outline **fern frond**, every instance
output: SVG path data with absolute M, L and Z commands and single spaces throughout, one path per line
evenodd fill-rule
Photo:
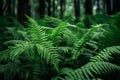
M 65 44 L 68 46 L 74 46 L 74 44 L 78 39 L 76 35 L 72 33 L 73 32 L 69 29 L 67 28 L 63 31 L 63 35 L 62 38 L 63 36 L 62 40 L 67 43 Z
M 41 56 L 42 59 L 44 59 L 46 61 L 46 63 L 49 63 L 54 66 L 55 69 L 58 70 L 58 65 L 60 61 L 58 53 L 57 55 L 55 51 L 53 51 L 52 47 L 51 49 L 49 49 L 43 46 L 38 44 L 36 44 L 36 48 L 37 48 L 38 54 Z M 54 53 L 53 53 L 54 52 Z
M 112 46 L 114 47 L 109 47 L 107 48 L 102 50 L 98 55 L 91 58 L 91 61 L 95 62 L 98 61 L 109 61 L 115 57 L 112 56 L 116 55 L 120 55 L 120 46 Z
M 94 80 L 102 80 L 104 79 L 97 78 L 95 79 L 91 79 Z
M 40 25 L 33 19 L 29 17 L 28 18 L 29 22 L 30 22 L 28 30 L 28 32 L 30 36 L 31 39 L 32 37 L 32 42 L 36 44 L 41 44 L 47 47 L 52 47 L 53 43 L 50 41 L 48 41 L 48 37 L 45 32 L 42 26 L 38 26 Z M 49 44 L 49 45 L 48 46 L 48 44 Z
M 0 55 L 3 57 L 0 57 L 0 61 L 7 61 L 9 59 L 13 61 L 14 62 L 19 61 L 19 59 L 20 55 L 27 51 L 28 51 L 31 49 L 33 49 L 34 45 L 28 42 L 24 42 L 26 43 L 17 44 L 14 46 L 9 47 L 7 50 L 1 52 Z M 28 52 L 27 55 L 30 55 L 30 53 Z
M 68 25 L 68 23 L 66 22 L 62 22 L 64 23 L 60 23 L 58 26 L 58 27 L 55 28 L 50 36 L 52 38 L 53 38 L 59 35 L 60 33 L 61 35 L 61 33 Z
M 80 54 L 82 49 L 87 42 L 90 38 L 90 36 L 102 25 L 96 25 L 96 26 L 90 29 L 89 30 L 88 32 L 84 34 L 80 40 L 75 44 L 75 48 L 72 53 L 73 53 L 72 59 L 77 59 L 77 58 Z
M 49 63 L 54 66 L 55 69 L 58 70 L 58 65 L 60 61 L 59 56 L 56 52 L 56 50 L 52 48 L 48 48 L 39 44 L 35 44 L 27 42 L 22 44 L 18 44 L 15 46 L 13 46 L 6 50 L 2 52 L 1 52 L 0 56 L 1 55 L 0 59 L 0 63 L 2 61 L 7 61 L 11 60 L 15 62 L 19 62 L 19 60 L 20 56 L 25 54 L 27 56 L 34 56 L 36 51 L 35 50 L 35 46 L 37 50 L 37 52 L 40 56 L 42 60 L 43 58 L 45 62 L 46 60 L 47 65 Z
M 107 31 L 104 31 L 103 37 L 102 35 L 99 39 L 99 43 L 102 44 L 104 45 L 102 46 L 108 47 L 112 46 L 116 46 L 120 45 L 120 41 L 118 40 L 120 40 L 120 36 L 117 34 L 120 34 L 120 28 L 114 26 L 110 26 L 110 28 L 108 29 L 104 29 Z M 116 36 L 117 35 L 119 36 Z
M 31 77 L 31 80 L 34 76 L 35 80 L 40 80 L 38 79 L 38 75 L 40 75 L 40 73 L 41 69 L 39 68 L 41 68 L 40 65 L 41 64 L 35 63 L 37 64 L 33 63 L 35 64 L 31 63 L 32 64 L 28 63 L 30 64 L 24 64 L 24 65 L 21 63 L 10 63 L 12 62 L 5 64 L 4 65 L 0 65 L 0 74 L 3 74 L 4 75 L 2 79 L 4 78 L 4 80 L 13 80 L 16 76 L 17 74 L 17 78 L 19 75 L 19 79 L 26 80 L 30 79 Z
M 70 72 L 72 72 L 74 71 L 70 68 L 63 68 L 59 70 L 58 75 L 52 78 L 51 80 L 64 80 L 64 78 L 60 76 L 66 76 L 64 75 Z
M 59 44 L 57 43 L 61 42 L 61 35 L 66 28 L 67 28 L 68 24 L 67 22 L 63 22 L 61 23 L 54 29 L 50 35 L 48 35 L 48 38 L 54 42 L 54 44 Z
M 12 45 L 24 43 L 27 41 L 19 40 L 11 40 L 4 42 L 5 45 L 14 44 Z
M 58 52 L 61 52 L 65 54 L 65 53 L 69 53 L 70 50 L 71 52 L 73 48 L 71 47 L 56 47 L 58 48 Z
M 5 79 L 3 80 L 13 80 L 14 77 L 18 70 L 18 65 L 17 65 L 14 63 L 7 63 L 9 64 L 0 65 L 0 74 L 4 73 L 3 74 L 5 75 L 1 76 Z
M 120 71 L 120 67 L 114 64 L 113 64 L 106 62 L 91 62 L 83 66 L 79 69 L 77 69 L 72 72 L 67 73 L 65 79 L 66 80 L 90 80 L 99 76 L 102 75 L 108 74 L 116 71 Z
M 40 43 L 41 42 L 45 42 L 46 40 L 46 38 L 45 33 L 41 27 L 42 26 L 39 26 L 37 22 L 33 19 L 29 17 L 28 16 L 29 23 L 30 21 L 28 31 L 30 35 L 32 38 L 32 40 Z

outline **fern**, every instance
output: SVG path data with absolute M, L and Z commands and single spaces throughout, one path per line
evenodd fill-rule
M 56 47 L 58 48 L 58 52 L 64 53 L 63 54 L 63 55 L 70 52 L 70 50 L 71 52 L 73 48 L 71 47 L 67 47 L 69 46 L 65 47 Z
M 90 80 L 97 77 L 101 75 L 103 75 L 117 71 L 120 71 L 120 67 L 114 64 L 113 64 L 106 62 L 91 62 L 83 66 L 79 69 L 77 69 L 71 72 L 68 72 L 66 75 L 65 80 Z
M 37 44 L 36 43 L 36 47 L 38 52 L 41 57 L 42 58 L 47 62 L 45 63 L 49 63 L 54 66 L 55 69 L 58 70 L 58 65 L 60 61 L 59 57 L 61 57 L 57 54 L 55 53 L 57 52 L 53 51 L 55 49 L 50 48 L 52 49 L 49 49 L 41 45 Z M 54 53 L 53 54 L 53 52 L 54 52 Z
M 4 42 L 4 44 L 9 47 L 5 50 L 0 52 L 0 75 L 2 74 L 4 76 L 0 76 L 1 77 L 6 80 L 15 80 L 17 76 L 18 80 L 67 80 L 102 80 L 102 79 L 105 74 L 105 78 L 106 80 L 106 75 L 113 74 L 120 71 L 120 66 L 116 65 L 115 61 L 113 59 L 117 58 L 115 57 L 119 55 L 120 55 L 120 46 L 115 46 L 119 44 L 119 36 L 115 35 L 119 33 L 119 28 L 112 28 L 107 24 L 102 24 L 91 27 L 93 28 L 88 29 L 84 29 L 80 28 L 75 25 L 72 25 L 66 22 L 59 21 L 55 22 L 53 22 L 57 19 L 47 18 L 41 22 L 40 21 L 40 25 L 33 19 L 27 16 L 29 23 L 28 28 L 23 28 L 20 24 L 21 28 L 13 27 L 14 28 L 8 27 L 7 26 L 8 32 L 6 33 L 12 33 L 12 37 L 10 38 L 14 38 L 14 40 L 9 39 L 11 40 Z M 97 53 L 102 49 L 103 49 L 99 54 Z M 109 47 L 111 45 L 116 45 L 111 47 Z M 45 27 L 46 25 L 51 27 Z M 95 56 L 93 58 L 93 55 L 97 55 Z M 49 22 L 44 22 L 44 21 L 48 21 Z M 107 47 L 106 49 L 102 48 Z M 17 26 L 16 24 L 13 26 Z
M 0 65 L 0 75 L 1 73 L 4 73 L 4 75 L 2 77 L 4 77 L 4 80 L 13 80 L 13 79 L 16 73 L 17 73 L 17 70 L 18 70 L 18 65 L 14 63 L 9 63 L 4 65 Z M 6 77 L 7 76 L 7 77 Z M 3 78 L 2 78 L 3 79 Z
M 74 34 L 73 33 L 69 28 L 66 28 L 63 32 L 62 41 L 66 42 L 66 45 L 72 47 L 70 46 L 74 46 L 74 44 L 78 39 L 76 35 Z M 65 45 L 65 44 L 64 43 L 64 45 Z
M 115 57 L 112 56 L 116 55 L 120 55 L 120 46 L 112 46 L 114 47 L 109 47 L 107 48 L 102 50 L 101 53 L 98 54 L 98 55 L 91 58 L 91 61 L 96 61 L 94 62 L 99 61 L 101 61 L 99 62 L 104 61 L 110 62 L 109 61 Z
M 114 26 L 110 26 L 109 29 L 103 29 L 107 31 L 102 32 L 104 33 L 103 36 L 102 35 L 99 39 L 99 43 L 103 45 L 105 47 L 116 46 L 120 45 L 120 41 L 118 40 L 120 40 L 120 36 L 117 34 L 120 34 L 120 28 Z M 117 36 L 116 37 L 116 35 L 117 35 Z
M 80 54 L 82 49 L 87 42 L 89 39 L 90 41 L 90 37 L 96 30 L 97 29 L 102 25 L 98 25 L 93 28 L 89 29 L 89 31 L 83 35 L 81 39 L 75 44 L 75 48 L 72 53 L 73 53 L 72 59 L 77 59 Z
M 58 65 L 60 61 L 59 56 L 56 51 L 57 51 L 55 47 L 54 47 L 52 42 L 47 40 L 47 37 L 45 33 L 42 28 L 38 25 L 36 21 L 31 18 L 28 17 L 28 18 L 30 22 L 29 28 L 27 28 L 28 34 L 31 36 L 26 36 L 30 39 L 23 41 L 21 41 L 21 40 L 17 42 L 16 40 L 10 41 L 7 43 L 11 42 L 9 43 L 18 43 L 14 45 L 16 46 L 13 46 L 9 48 L 1 53 L 1 54 L 4 57 L 1 57 L 0 60 L 2 61 L 6 59 L 6 60 L 9 59 L 13 61 L 18 61 L 19 63 L 20 59 L 20 58 L 22 55 L 31 57 L 35 55 L 39 54 L 39 55 L 42 60 L 43 58 L 45 62 L 50 64 L 53 65 L 56 70 L 58 70 Z M 5 57 L 5 55 L 7 55 L 8 58 Z M 2 54 L 2 53 L 6 53 L 4 54 Z
M 9 47 L 7 50 L 1 52 L 1 56 L 2 56 L 0 59 L 0 61 L 7 61 L 7 59 L 9 59 L 16 62 L 16 61 L 20 61 L 19 60 L 20 55 L 28 50 L 28 52 L 31 47 L 33 48 L 34 45 L 27 42 L 24 43 L 18 44 L 17 44 L 14 46 Z M 30 53 L 27 53 L 27 55 L 30 55 Z
M 61 36 L 60 36 L 64 30 L 65 30 L 68 25 L 68 23 L 67 22 L 63 22 L 61 23 L 54 29 L 50 35 L 48 35 L 48 38 L 54 42 L 54 44 L 58 45 L 57 44 L 61 41 Z
M 63 23 L 63 21 L 57 18 L 52 17 L 48 16 L 47 16 L 43 19 L 39 19 L 41 20 L 37 19 L 38 23 L 42 26 L 45 26 L 54 28 L 58 26 L 62 21 Z
M 3 65 L 0 65 L 0 74 L 3 73 L 3 78 L 1 79 L 8 80 L 14 80 L 15 77 L 17 77 L 22 80 L 26 80 L 34 78 L 35 80 L 39 80 L 38 75 L 42 74 L 40 73 L 41 69 L 40 65 L 35 63 L 33 64 L 34 63 L 28 64 L 24 64 L 24 65 L 21 63 L 15 63 L 11 62 Z
M 91 79 L 94 80 L 102 80 L 104 79 L 97 78 L 95 79 Z
M 28 17 L 29 22 L 30 22 L 28 30 L 29 34 L 32 39 L 32 41 L 36 42 L 37 43 L 44 44 L 47 40 L 45 33 L 41 27 L 42 26 L 37 25 L 39 24 L 34 20 L 32 18 Z
M 64 22 L 62 23 L 59 25 L 57 25 L 59 26 L 55 28 L 51 35 L 51 38 L 53 38 L 59 35 L 68 25 L 68 23 Z
M 60 76 L 63 76 L 68 73 L 73 71 L 73 69 L 69 68 L 63 68 L 61 69 L 60 69 L 57 75 L 57 76 L 54 77 L 50 80 L 60 80 L 58 79 L 62 80 L 64 78 Z

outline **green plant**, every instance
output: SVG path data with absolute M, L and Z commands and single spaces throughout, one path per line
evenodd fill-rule
M 120 67 L 116 65 L 106 62 L 91 62 L 89 63 L 88 63 L 80 68 L 81 69 L 77 69 L 67 73 L 65 79 L 66 80 L 79 80 L 77 79 L 82 80 L 90 80 L 101 76 L 99 75 L 103 75 L 102 76 L 107 74 L 112 73 L 115 71 L 120 71 Z
M 113 62 L 110 61 L 117 58 L 114 57 L 114 55 L 117 55 L 117 57 L 119 53 L 120 55 L 120 46 L 112 46 L 114 47 L 110 47 L 105 49 L 100 52 L 102 53 L 100 53 L 96 56 L 92 57 L 90 60 L 90 62 L 89 62 L 83 66 L 79 68 L 74 70 L 69 68 L 66 68 L 60 71 L 59 73 L 62 72 L 61 74 L 57 74 L 60 76 L 53 79 L 54 80 L 60 80 L 58 79 L 65 80 L 79 80 L 77 79 L 82 80 L 89 80 L 98 78 L 102 78 L 104 79 L 106 78 L 102 76 L 109 74 L 108 75 L 112 74 L 112 75 L 116 73 L 116 72 L 120 72 L 120 67 L 117 63 Z M 118 73 L 117 73 L 118 75 L 120 74 Z
M 58 65 L 60 61 L 59 57 L 60 57 L 58 53 L 57 55 L 57 51 L 55 47 L 54 47 L 52 42 L 48 40 L 47 41 L 47 37 L 42 28 L 32 19 L 28 17 L 30 23 L 28 28 L 25 30 L 27 31 L 26 36 L 23 37 L 26 37 L 25 40 L 12 40 L 8 42 L 10 43 L 14 43 L 14 46 L 10 46 L 7 50 L 2 51 L 0 54 L 2 57 L 0 59 L 1 64 L 3 62 L 7 64 L 7 63 L 12 62 L 12 63 L 17 65 L 21 64 L 21 68 L 19 65 L 17 72 L 16 70 L 15 73 L 13 76 L 13 78 L 17 75 L 22 75 L 21 79 L 28 79 L 30 78 L 31 80 L 32 76 L 36 77 L 38 80 L 38 75 L 42 74 L 40 73 L 39 72 L 42 67 L 40 69 L 40 65 L 41 63 L 44 68 L 47 65 L 53 66 L 52 70 L 58 71 Z M 33 68 L 31 68 L 31 71 L 30 70 L 26 70 L 26 71 L 22 73 L 21 73 L 24 68 L 27 69 L 27 68 L 29 69 L 30 67 L 35 67 L 36 71 L 39 73 L 37 74 L 33 74 L 34 73 L 34 72 L 30 72 L 32 71 L 35 69 Z M 11 70 L 12 68 L 8 66 L 8 70 L 9 69 Z M 12 75 L 13 74 L 11 71 L 10 75 Z M 3 70 L 4 70 L 4 68 L 0 69 Z M 32 75 L 30 74 L 32 74 L 34 75 L 30 76 Z M 42 62 L 43 61 L 45 62 Z M 23 65 L 24 64 L 26 65 Z M 24 67 L 25 66 L 27 67 Z M 20 74 L 17 74 L 18 73 Z M 25 76 L 24 74 L 25 73 Z
M 102 25 L 98 25 L 90 29 L 89 30 L 89 31 L 83 35 L 79 41 L 75 44 L 75 49 L 73 51 L 73 59 L 77 59 L 80 54 L 81 54 L 81 50 L 84 50 L 82 49 L 87 42 L 89 40 L 90 40 L 91 37 L 90 37 L 96 30 L 97 29 Z
M 93 25 L 91 28 L 87 29 L 78 27 L 80 26 L 73 25 L 67 22 L 60 22 L 54 27 L 45 26 L 41 26 L 42 22 L 38 24 L 35 20 L 27 16 L 29 22 L 27 28 L 25 28 L 21 25 L 15 20 L 14 19 L 14 23 L 15 23 L 13 27 L 7 27 L 7 31 L 4 31 L 11 35 L 9 40 L 4 42 L 4 45 L 8 46 L 8 48 L 0 52 L 0 78 L 4 80 L 57 80 L 114 80 L 112 79 L 119 80 L 119 75 L 120 70 L 119 57 L 120 52 L 119 39 L 119 35 L 117 36 L 115 35 L 119 34 L 119 28 L 108 24 L 101 24 Z M 18 28 L 15 26 L 19 26 Z

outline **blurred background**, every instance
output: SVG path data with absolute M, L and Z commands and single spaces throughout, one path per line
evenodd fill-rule
M 47 16 L 58 18 L 65 20 L 78 22 L 84 15 L 95 15 L 99 14 L 110 15 L 110 16 L 115 14 L 120 11 L 120 0 L 0 0 L 0 16 L 11 16 L 17 18 L 20 22 L 25 21 L 25 15 L 26 15 L 37 18 L 43 18 Z

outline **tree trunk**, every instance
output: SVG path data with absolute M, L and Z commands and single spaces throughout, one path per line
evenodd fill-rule
M 45 6 L 45 0 L 39 0 L 39 14 L 40 18 L 44 18 L 45 14 L 45 8 L 46 4 Z
M 120 10 L 120 0 L 116 0 L 116 12 L 119 12 Z
M 106 4 L 107 12 L 108 15 L 112 15 L 112 7 L 111 0 L 106 0 Z
M 56 7 L 55 8 L 56 3 L 55 5 L 55 0 L 53 0 L 52 3 L 52 16 L 55 17 L 55 13 Z
M 120 0 L 113 0 L 113 12 L 111 13 L 115 14 L 120 11 Z
M 80 0 L 74 0 L 74 4 L 75 14 L 75 19 L 76 17 L 75 22 L 79 21 L 80 17 Z
M 23 23 L 23 22 L 27 20 L 28 19 L 24 16 L 26 15 L 30 16 L 30 1 L 28 0 L 18 0 L 18 9 L 17 13 L 18 15 L 17 16 L 19 21 Z
M 16 5 L 16 1 L 12 0 L 11 4 L 12 2 L 11 7 L 12 5 L 12 16 L 14 16 L 15 18 L 16 14 L 15 13 L 16 7 L 15 3 Z
M 102 2 L 103 6 L 102 5 L 102 10 L 104 14 L 107 13 L 107 9 L 106 4 L 107 6 L 106 1 L 107 0 L 103 0 Z
M 85 0 L 85 13 L 88 15 L 92 15 L 92 0 Z
M 3 14 L 3 0 L 0 0 L 0 16 L 4 15 Z
M 97 11 L 96 9 L 97 13 L 100 13 L 100 9 L 101 11 L 100 6 L 100 0 L 96 0 L 97 2 Z
M 7 10 L 8 15 L 11 16 L 12 16 L 12 11 L 11 0 L 8 0 L 7 5 L 8 5 Z
M 3 8 L 4 11 L 2 12 L 5 12 L 5 15 L 10 16 L 12 16 L 12 11 L 11 0 L 5 0 L 7 1 L 3 4 L 5 4 Z
M 47 10 L 48 16 L 51 16 L 51 0 L 47 0 L 47 4 L 48 4 Z
M 64 14 L 65 8 L 65 0 L 60 0 L 60 18 L 62 19 Z

